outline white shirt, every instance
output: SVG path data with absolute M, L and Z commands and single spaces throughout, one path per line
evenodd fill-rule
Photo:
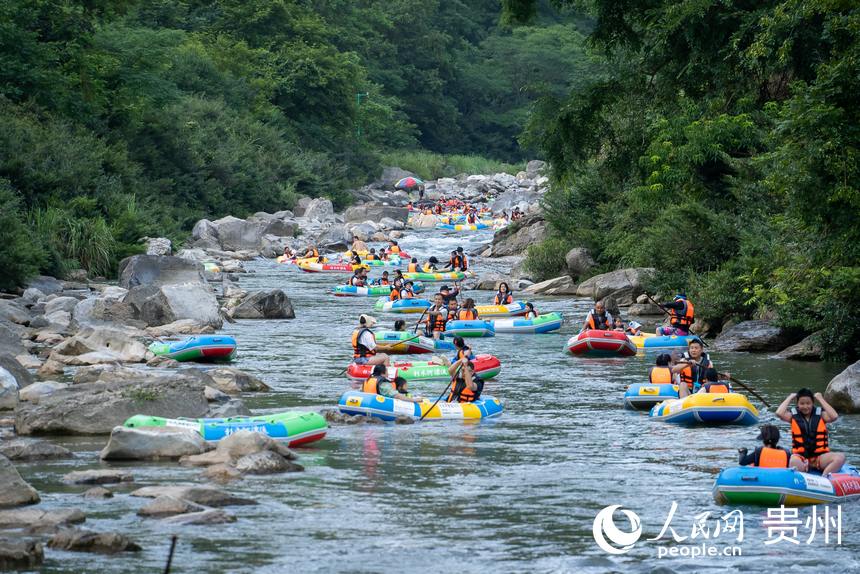
M 358 342 L 369 350 L 373 350 L 377 347 L 375 337 L 371 331 L 367 330 L 360 335 Z

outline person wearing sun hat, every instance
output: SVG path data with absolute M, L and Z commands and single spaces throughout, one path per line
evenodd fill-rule
M 363 314 L 359 316 L 359 326 L 352 332 L 352 344 L 354 351 L 354 357 L 353 361 L 357 364 L 366 364 L 375 365 L 380 364 L 389 365 L 390 360 L 388 355 L 384 353 L 377 353 L 376 348 L 377 347 L 375 335 L 371 329 L 376 325 L 377 321 L 374 317 Z

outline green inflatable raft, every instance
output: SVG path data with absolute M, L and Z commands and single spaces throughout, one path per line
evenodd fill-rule
M 266 415 L 243 417 L 187 419 L 174 419 L 143 415 L 135 415 L 125 421 L 124 426 L 130 428 L 161 427 L 186 428 L 198 431 L 206 441 L 218 441 L 240 430 L 246 430 L 265 434 L 274 439 L 285 441 L 290 446 L 297 446 L 320 440 L 327 434 L 327 423 L 322 415 L 312 412 L 291 411 Z

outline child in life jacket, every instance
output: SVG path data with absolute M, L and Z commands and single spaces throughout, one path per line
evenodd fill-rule
M 774 425 L 766 424 L 760 428 L 760 432 L 756 439 L 762 441 L 762 446 L 755 448 L 754 452 L 749 454 L 747 448 L 742 448 L 738 450 L 739 456 L 739 465 L 743 466 L 754 465 L 752 466 L 771 468 L 788 468 L 792 455 L 786 450 L 777 446 L 780 436 L 779 430 Z

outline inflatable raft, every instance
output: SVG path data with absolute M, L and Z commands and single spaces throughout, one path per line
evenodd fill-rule
M 448 368 L 443 365 L 431 364 L 427 361 L 402 362 L 398 361 L 392 363 L 388 370 L 387 376 L 391 381 L 396 377 L 400 376 L 411 382 L 440 381 L 450 381 L 451 377 L 448 372 Z M 500 373 L 501 367 L 499 359 L 491 355 L 478 355 L 473 361 L 476 373 L 483 379 L 490 379 L 495 377 Z M 347 369 L 346 374 L 353 381 L 362 382 L 371 376 L 373 366 L 351 363 Z
M 691 340 L 700 338 L 696 335 L 680 336 L 676 335 L 664 336 L 659 336 L 655 334 L 641 334 L 643 335 L 629 336 L 629 338 L 638 349 L 655 349 L 678 348 L 686 348 Z
M 398 267 L 403 264 L 401 258 L 392 258 L 394 259 L 382 260 L 377 259 L 373 260 L 368 260 L 362 259 L 362 264 L 371 267 Z
M 176 341 L 154 342 L 149 347 L 149 351 L 158 356 L 164 356 L 179 361 L 214 362 L 228 362 L 235 358 L 237 345 L 234 337 L 218 335 L 198 335 Z
M 574 355 L 593 357 L 627 357 L 636 355 L 636 347 L 624 333 L 616 331 L 586 330 L 569 339 L 566 346 L 568 352 Z
M 374 306 L 375 311 L 382 312 L 405 314 L 422 313 L 434 304 L 429 301 L 424 299 L 403 299 L 392 301 L 382 298 L 377 300 Z
M 860 499 L 860 474 L 854 466 L 845 465 L 840 471 L 827 477 L 816 474 L 800 472 L 794 469 L 762 468 L 752 466 L 727 468 L 718 475 L 713 488 L 713 497 L 718 504 L 737 504 L 765 506 L 771 508 L 782 506 L 796 506 L 827 503 L 839 503 Z
M 525 302 L 519 301 L 514 301 L 513 303 L 504 305 L 482 305 L 476 306 L 479 318 L 484 319 L 496 317 L 502 318 L 505 317 L 512 317 L 525 315 L 527 311 Z
M 403 274 L 404 279 L 408 280 L 429 282 L 456 281 L 460 281 L 471 275 L 471 272 L 451 271 L 453 272 L 439 272 L 435 273 L 429 272 L 408 272 Z
M 461 224 L 456 224 L 440 223 L 436 225 L 437 229 L 457 231 L 474 231 L 486 229 L 490 227 L 490 226 L 482 222 L 474 224 L 469 224 L 465 223 Z
M 302 271 L 316 273 L 321 273 L 325 272 L 330 273 L 351 273 L 362 266 L 345 263 L 326 263 L 310 262 L 298 264 L 298 266 Z
M 749 425 L 757 424 L 759 418 L 757 409 L 750 403 L 746 396 L 738 393 L 703 393 L 699 392 L 688 396 L 683 399 L 674 399 L 665 401 L 653 407 L 649 414 L 653 418 L 671 423 L 691 425 L 699 424 L 718 425 L 728 424 Z
M 393 421 L 399 416 L 406 416 L 418 420 L 426 413 L 425 421 L 430 420 L 450 419 L 457 420 L 473 420 L 497 417 L 503 413 L 503 405 L 498 399 L 485 395 L 473 403 L 449 403 L 441 401 L 434 406 L 432 401 L 425 400 L 421 403 L 416 403 L 385 397 L 380 395 L 347 390 L 340 398 L 338 408 L 341 413 L 352 415 L 359 415 L 381 419 L 387 421 Z
M 260 416 L 219 418 L 183 419 L 173 419 L 141 415 L 136 415 L 126 420 L 123 426 L 131 428 L 152 427 L 171 427 L 192 429 L 200 433 L 206 441 L 218 441 L 241 429 L 265 434 L 271 438 L 287 442 L 288 446 L 298 446 L 319 440 L 325 437 L 327 430 L 327 425 L 323 416 L 318 413 L 290 411 Z
M 395 331 L 382 331 L 375 334 L 378 351 L 390 354 L 421 354 L 454 351 L 455 348 L 452 342 L 443 340 L 435 340 L 413 332 Z
M 457 320 L 446 322 L 446 329 L 444 333 L 447 336 L 471 337 L 475 338 L 482 337 L 491 337 L 495 336 L 495 331 L 492 322 L 479 320 Z
M 371 297 L 389 296 L 392 289 L 392 285 L 387 285 L 363 287 L 359 287 L 348 285 L 338 285 L 332 288 L 332 291 L 335 296 L 348 296 Z
M 631 384 L 626 390 L 624 396 L 624 407 L 628 409 L 641 410 L 649 410 L 656 405 L 668 400 L 679 398 L 678 386 L 671 384 Z
M 531 334 L 537 334 L 548 333 L 560 329 L 563 324 L 563 317 L 561 313 L 555 312 L 552 313 L 542 314 L 533 319 L 526 319 L 522 317 L 517 318 L 499 319 L 491 321 L 496 333 Z

